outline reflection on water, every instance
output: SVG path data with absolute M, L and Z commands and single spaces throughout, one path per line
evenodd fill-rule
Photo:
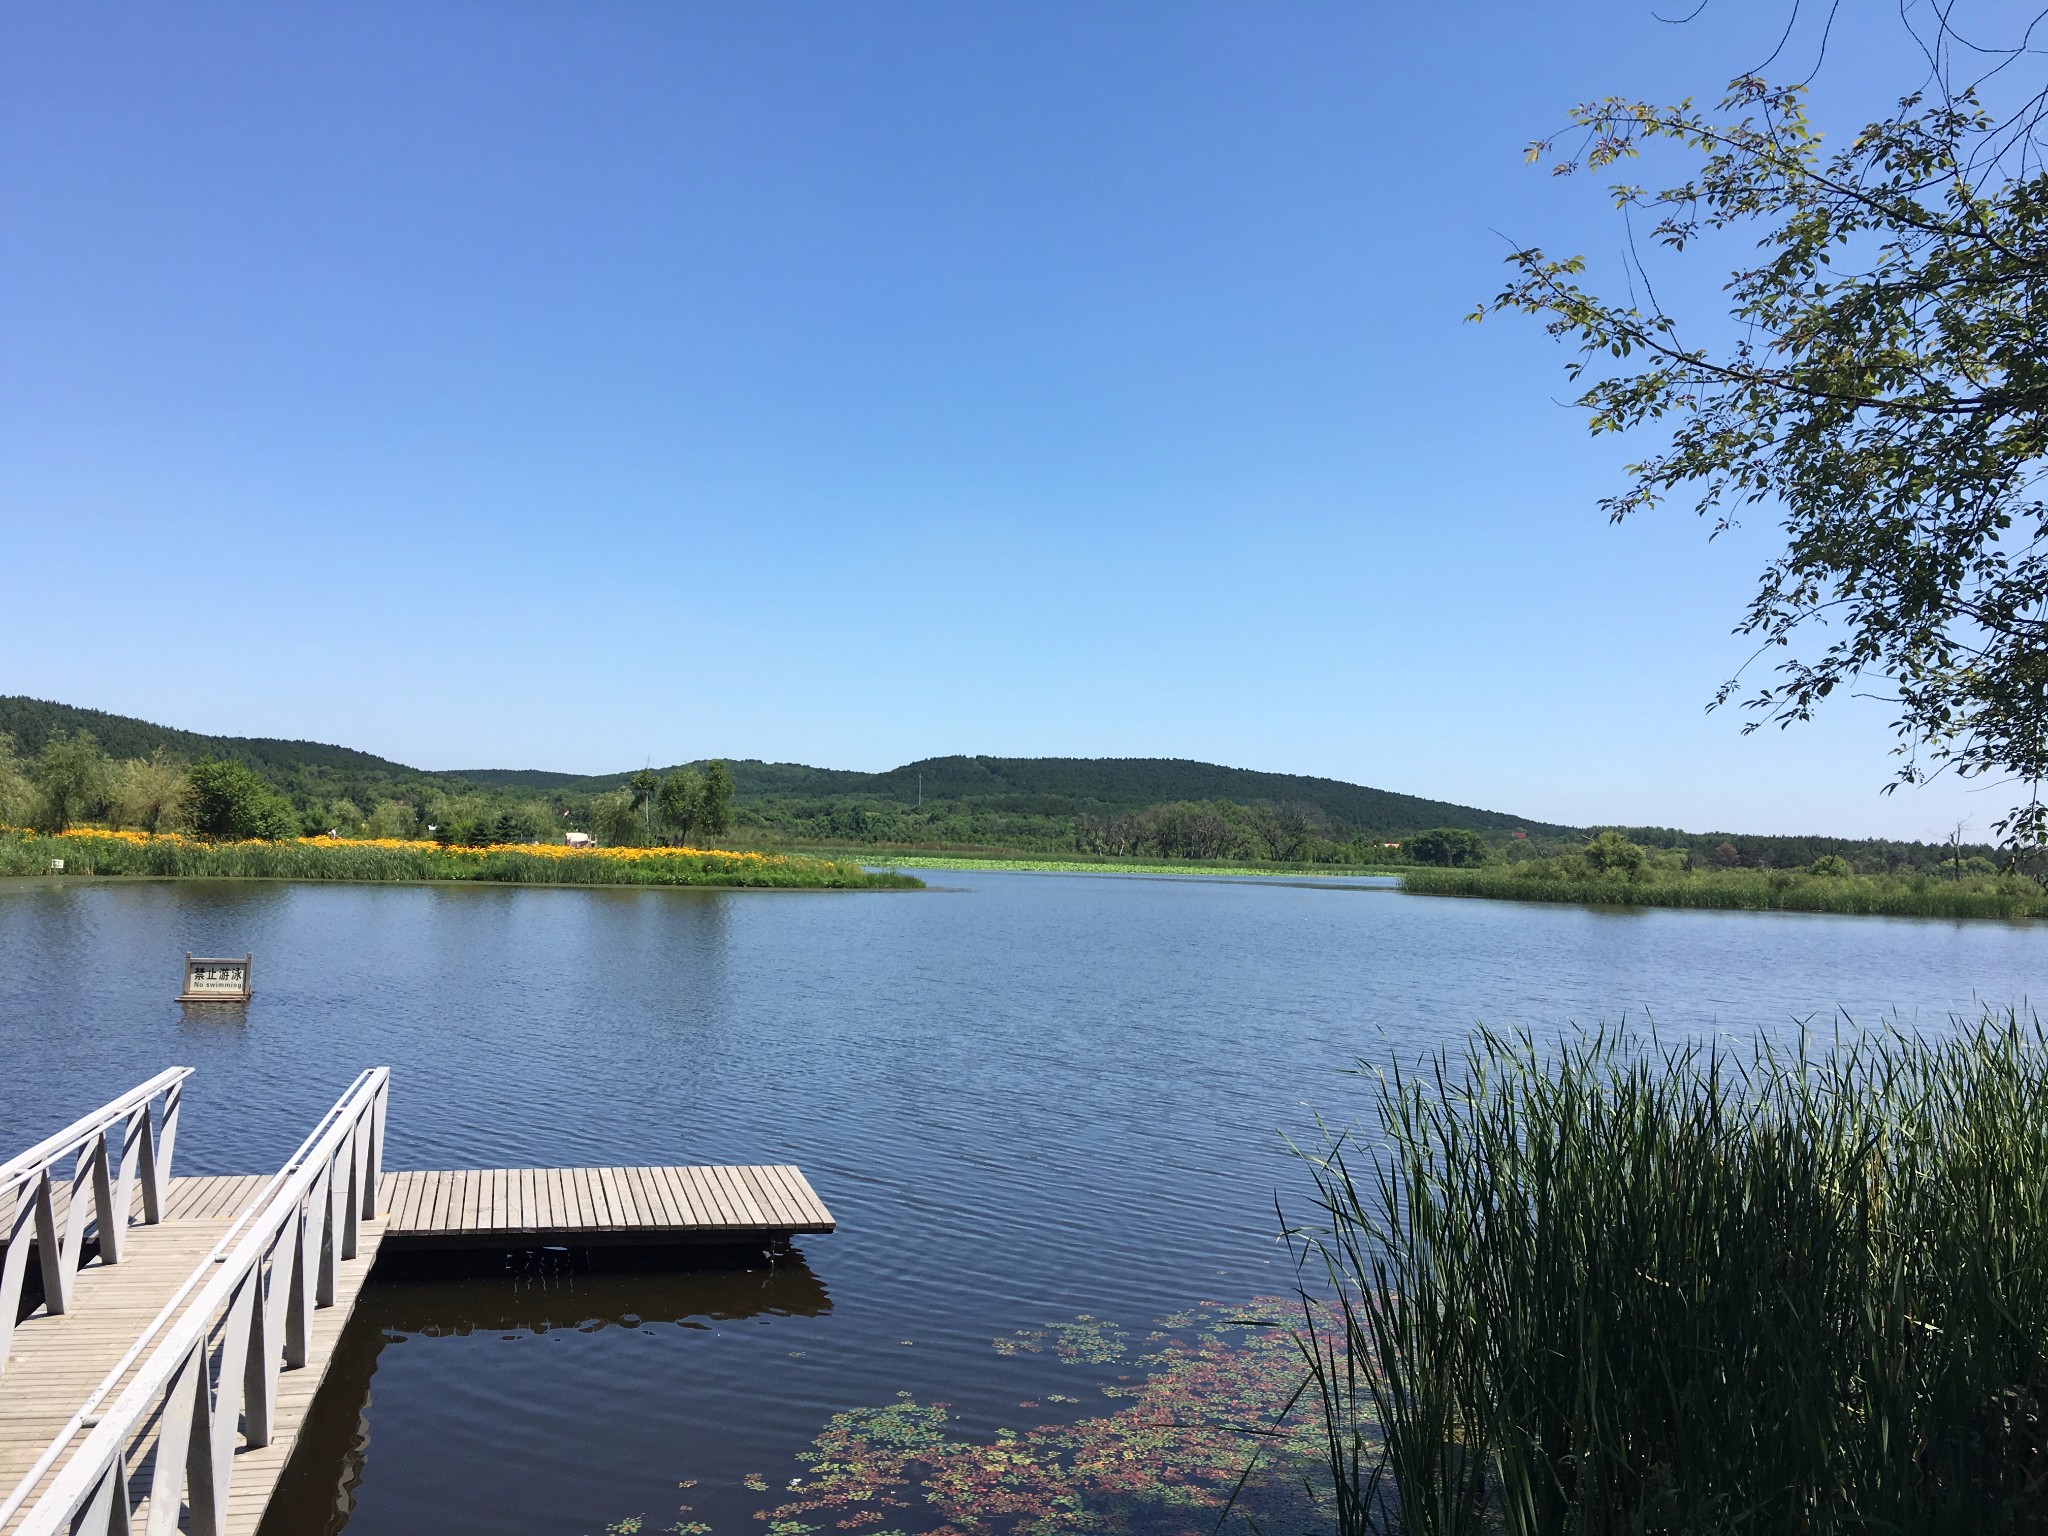
M 360 1295 L 287 1472 L 265 1519 L 266 1532 L 322 1534 L 341 1530 L 354 1511 L 373 1440 L 375 1378 L 388 1351 L 417 1343 L 430 1355 L 444 1340 L 519 1345 L 563 1331 L 588 1337 L 613 1330 L 649 1337 L 668 1327 L 704 1332 L 762 1316 L 820 1318 L 832 1308 L 825 1287 L 793 1249 L 771 1261 L 704 1267 L 700 1249 L 693 1269 L 676 1268 L 686 1259 L 674 1250 L 575 1250 L 554 1248 L 490 1255 L 498 1273 L 432 1277 L 433 1256 L 423 1255 L 406 1265 L 418 1278 L 374 1281 Z M 615 1428 L 605 1434 L 609 1453 L 642 1456 L 651 1464 L 673 1458 L 675 1447 L 661 1437 L 633 1445 L 629 1420 L 624 1442 Z M 555 1397 L 554 1360 L 524 1360 L 523 1395 L 540 1405 Z M 561 1400 L 557 1434 L 572 1443 L 589 1432 L 573 1393 Z M 462 1269 L 475 1270 L 480 1255 L 462 1255 Z M 487 1478 L 490 1460 L 469 1471 Z
M 194 1065 L 177 1151 L 180 1173 L 274 1169 L 363 1064 L 393 1068 L 388 1156 L 394 1168 L 785 1162 L 800 1165 L 841 1224 L 834 1236 L 805 1239 L 800 1273 L 476 1277 L 370 1291 L 319 1429 L 327 1463 L 304 1468 L 307 1509 L 354 1500 L 348 1536 L 591 1536 L 627 1514 L 765 1531 L 750 1478 L 782 1493 L 838 1415 L 946 1403 L 945 1441 L 980 1448 L 1068 1421 L 1019 1405 L 1085 1397 L 1044 1356 L 993 1350 L 991 1342 L 1086 1314 L 1135 1330 L 1208 1299 L 1229 1303 L 1285 1290 L 1291 1271 L 1276 1239 L 1275 1199 L 1299 1212 L 1304 1185 L 1279 1134 L 1350 1116 L 1358 1088 L 1345 1067 L 1458 1039 L 1478 1020 L 1534 1027 L 1652 1015 L 1666 1037 L 1789 1032 L 1835 1011 L 1939 1029 L 1950 1012 L 2024 1002 L 2048 967 L 2048 926 L 1744 913 L 1601 912 L 1284 884 L 945 871 L 946 891 L 908 894 L 0 881 L 0 1140 L 19 1148 L 173 1061 Z M 256 953 L 257 996 L 233 1018 L 172 1003 L 185 953 Z M 832 1306 L 802 1304 L 803 1286 L 828 1288 Z

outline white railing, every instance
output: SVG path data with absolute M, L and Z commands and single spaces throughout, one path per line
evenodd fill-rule
M 31 1245 L 40 1258 L 45 1308 L 52 1314 L 65 1314 L 73 1305 L 75 1279 L 82 1258 L 88 1213 L 95 1215 L 96 1243 L 102 1264 L 119 1263 L 138 1178 L 141 1186 L 144 1224 L 160 1222 L 168 1188 L 183 1085 L 193 1068 L 173 1066 L 0 1166 L 0 1209 L 12 1203 L 4 1262 L 0 1264 L 0 1370 L 4 1370 L 11 1344 Z M 68 1178 L 69 1202 L 60 1233 L 55 1210 L 59 1164 L 74 1158 Z M 163 1103 L 158 1128 L 152 1129 L 151 1105 L 161 1096 Z
M 130 1536 L 136 1505 L 129 1469 L 149 1462 L 145 1536 L 223 1536 L 236 1446 L 263 1447 L 272 1437 L 279 1373 L 307 1364 L 313 1312 L 336 1301 L 341 1262 L 356 1256 L 361 1220 L 376 1217 L 389 1071 L 379 1067 L 362 1073 L 242 1222 L 231 1248 L 217 1252 L 212 1276 L 179 1315 L 112 1406 L 92 1421 L 89 1434 L 22 1522 L 17 1536 Z

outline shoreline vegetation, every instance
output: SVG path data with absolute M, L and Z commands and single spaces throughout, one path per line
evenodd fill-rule
M 1574 1031 L 1555 1042 L 1482 1030 L 1468 1042 L 1393 1068 L 1360 1064 L 1371 1087 L 1363 1128 L 1302 1151 L 1315 1193 L 1295 1251 L 1342 1312 L 1333 1341 L 1301 1333 L 1346 1536 L 1398 1529 L 1420 1536 L 1514 1529 L 1602 1536 L 1645 1531 L 2038 1531 L 2048 1356 L 2048 1040 L 2038 1019 L 2007 1010 L 1932 1036 L 1854 1029 L 1785 1045 L 1663 1044 L 1644 1030 Z
M 895 850 L 887 859 L 877 859 L 842 850 L 833 850 L 839 857 L 857 857 L 868 867 L 971 871 L 986 870 L 1063 873 L 1162 874 L 1193 876 L 1311 877 L 1344 880 L 1359 878 L 1396 876 L 1404 872 L 1392 867 L 1318 865 L 1307 863 L 1268 863 L 1179 861 L 1167 862 L 1141 859 L 1044 857 L 998 854 L 979 856 L 958 853 L 925 855 Z
M 687 886 L 793 889 L 922 889 L 923 881 L 891 871 L 868 871 L 855 861 L 753 851 L 680 847 L 580 848 L 538 843 L 470 847 L 412 840 L 299 838 L 206 841 L 175 834 L 76 828 L 54 834 L 0 828 L 0 876 L 288 879 L 303 881 L 380 882 L 464 882 L 547 885 Z
M 2048 918 L 2048 892 L 2028 876 L 1965 868 L 1952 875 L 1915 871 L 1859 874 L 1822 859 L 1813 870 L 1678 868 L 1605 832 L 1577 856 L 1444 868 L 1316 865 L 1307 863 L 1035 857 L 894 851 L 884 861 L 849 849 L 788 851 L 655 845 L 574 847 L 534 842 L 470 845 L 413 839 L 328 837 L 201 839 L 177 833 L 75 826 L 60 833 L 0 827 L 0 877 L 248 878 L 384 883 L 445 881 L 543 885 L 632 885 L 818 889 L 921 889 L 926 883 L 903 869 L 1331 880 L 1398 879 L 1405 894 L 1586 905 L 2006 920 Z
M 318 744 L 201 738 L 36 701 L 0 698 L 0 827 L 34 828 L 0 851 L 0 874 L 95 873 L 318 879 L 908 888 L 921 884 L 899 868 L 1340 880 L 1396 876 L 1407 893 L 1579 904 L 2015 920 L 2048 916 L 2048 853 L 1966 843 L 1961 825 L 1942 844 L 1685 833 L 1666 828 L 1575 830 L 1330 782 L 1162 760 L 935 759 L 881 776 L 722 760 L 606 779 L 480 771 L 434 776 Z M 1190 793 L 1280 795 L 1309 790 L 1324 800 L 1163 798 Z M 73 835 L 97 839 L 75 864 L 62 848 L 29 843 Z M 81 720 L 110 729 L 132 757 L 113 758 Z M 8 724 L 34 731 L 34 756 L 20 755 Z M 908 807 L 871 798 L 891 786 L 915 797 Z M 184 748 L 207 745 L 242 755 L 184 758 Z M 1434 825 L 1410 819 L 1424 814 L 1463 818 Z M 1401 817 L 1371 829 L 1361 817 Z
M 1408 894 L 1606 906 L 2015 920 L 2048 917 L 2048 893 L 2028 877 L 1967 869 L 1956 875 L 1915 872 L 1856 874 L 1825 865 L 1822 870 L 1656 869 L 1647 863 L 1636 869 L 1594 870 L 1551 859 L 1458 868 L 1374 867 L 1044 858 L 952 854 L 928 856 L 898 852 L 885 862 L 889 868 L 1317 879 L 1343 881 L 1372 877 L 1397 879 Z M 863 858 L 871 868 L 884 862 Z
M 1508 863 L 1479 859 L 1465 866 L 1404 871 L 1403 889 L 1414 894 L 1599 905 L 1954 918 L 2026 919 L 2048 916 L 2048 893 L 2038 880 L 2012 869 L 2001 870 L 1980 857 L 1960 858 L 1943 867 L 1861 872 L 1839 856 L 1823 855 L 1805 869 L 1762 869 L 1720 866 L 1643 848 L 1614 831 L 1604 831 L 1573 854 Z

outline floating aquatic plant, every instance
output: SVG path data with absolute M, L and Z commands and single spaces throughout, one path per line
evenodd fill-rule
M 1322 1466 L 1321 1422 L 1293 1410 L 1307 1372 L 1290 1322 L 1300 1323 L 1299 1300 L 1264 1298 L 1236 1309 L 1212 1303 L 1165 1319 L 1140 1340 L 1108 1320 L 1086 1315 L 995 1341 L 999 1355 L 1046 1354 L 1068 1365 L 1130 1369 L 1099 1389 L 1113 1407 L 1061 1421 L 997 1430 L 991 1438 L 963 1434 L 949 1405 L 900 1392 L 892 1402 L 835 1413 L 799 1460 L 807 1472 L 753 1512 L 751 1531 L 786 1536 L 836 1529 L 872 1536 L 1211 1536 L 1223 1515 L 1271 1529 L 1306 1530 L 1318 1524 L 1317 1478 Z M 694 1519 L 668 1528 L 687 1536 L 713 1536 L 712 1527 Z M 756 1474 L 744 1486 L 758 1493 L 766 1480 Z M 1076 1397 L 1054 1394 L 1052 1401 L 1080 1406 Z

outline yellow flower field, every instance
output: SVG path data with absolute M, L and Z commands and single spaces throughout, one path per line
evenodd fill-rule
M 208 841 L 173 832 L 151 833 L 134 829 L 74 827 L 60 833 L 39 834 L 28 828 L 0 827 L 0 832 L 58 840 L 88 839 L 117 841 L 136 846 L 161 845 L 219 848 L 242 846 L 301 846 L 331 848 L 370 848 L 479 857 L 491 853 L 516 853 L 552 859 L 590 858 L 635 861 L 663 857 L 715 858 L 766 862 L 789 857 L 750 850 L 717 850 L 682 846 L 577 848 L 555 843 L 492 844 L 486 847 L 439 843 L 420 839 L 303 837 L 283 840 Z

